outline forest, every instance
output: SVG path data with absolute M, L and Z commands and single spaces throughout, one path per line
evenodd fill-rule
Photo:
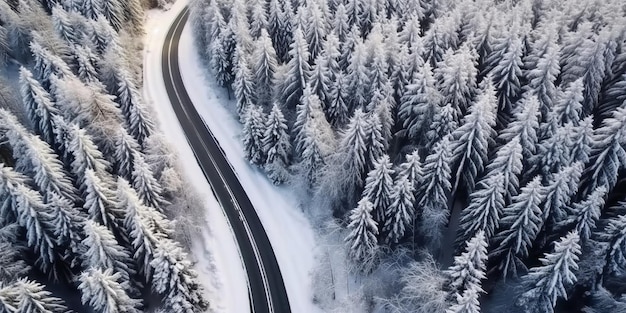
M 398 269 L 387 286 L 395 291 L 370 295 L 369 312 L 475 313 L 480 312 L 626 312 L 626 150 L 626 3 L 616 0 L 250 0 L 192 0 L 191 11 L 195 42 L 203 61 L 217 81 L 235 97 L 246 158 L 276 183 L 303 190 L 313 210 L 331 209 L 327 219 L 340 224 L 345 248 L 355 276 L 374 278 L 394 263 Z M 346 306 L 335 312 L 349 312 Z
M 169 6 L 169 1 L 109 0 L 1 0 L 0 8 L 0 313 L 115 312 L 205 312 L 209 304 L 189 254 L 191 236 L 197 231 L 193 215 L 202 207 L 183 178 L 174 152 L 165 142 L 151 110 L 142 97 L 142 52 L 144 12 L 147 8 Z

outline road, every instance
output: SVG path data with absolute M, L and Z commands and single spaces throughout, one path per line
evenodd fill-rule
M 197 160 L 217 199 L 225 213 L 235 235 L 248 278 L 248 294 L 250 301 L 251 311 L 255 313 L 272 312 L 291 312 L 290 306 L 283 280 L 273 249 L 257 214 L 251 202 L 232 168 L 219 144 L 196 110 L 185 88 L 179 68 L 178 47 L 180 37 L 188 19 L 188 11 L 186 7 L 176 18 L 168 31 L 162 51 L 162 70 L 167 93 L 174 110 Z

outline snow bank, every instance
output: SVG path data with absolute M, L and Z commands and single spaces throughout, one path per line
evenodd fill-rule
M 148 18 L 145 26 L 147 34 L 144 55 L 144 97 L 157 115 L 158 121 L 165 136 L 178 152 L 184 171 L 183 175 L 195 186 L 203 198 L 206 208 L 206 227 L 203 232 L 203 236 L 194 243 L 194 257 L 198 261 L 197 268 L 201 280 L 207 287 L 211 304 L 218 312 L 249 312 L 249 300 L 247 294 L 247 281 L 234 236 L 230 228 L 229 224 L 200 168 L 186 139 L 169 101 L 165 88 L 161 68 L 161 53 L 166 34 L 173 20 L 188 2 L 184 0 L 180 0 L 167 12 L 156 10 L 148 11 Z
M 179 54 L 181 71 L 186 88 L 198 111 L 221 145 L 255 208 L 271 242 L 279 264 L 293 312 L 323 312 L 313 304 L 313 297 L 311 272 L 314 266 L 314 255 L 316 247 L 313 231 L 309 221 L 299 209 L 298 200 L 289 188 L 274 186 L 259 169 L 250 165 L 243 157 L 243 147 L 241 141 L 241 126 L 234 110 L 235 106 L 234 100 L 230 100 L 225 89 L 218 86 L 214 78 L 206 73 L 193 42 L 191 27 L 188 23 L 180 39 Z

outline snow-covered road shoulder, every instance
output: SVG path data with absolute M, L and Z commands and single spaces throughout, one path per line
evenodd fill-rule
M 236 242 L 227 220 L 200 168 L 188 143 L 171 105 L 165 87 L 161 67 L 161 53 L 167 31 L 177 15 L 186 5 L 188 1 L 180 0 L 168 11 L 152 10 L 148 12 L 148 16 L 145 27 L 146 33 L 144 56 L 144 97 L 156 114 L 160 126 L 169 143 L 177 150 L 184 170 L 183 176 L 187 178 L 201 195 L 206 207 L 206 223 L 208 227 L 203 230 L 203 236 L 194 243 L 194 259 L 198 262 L 197 267 L 201 280 L 206 287 L 211 305 L 217 312 L 249 312 L 249 304 L 246 275 L 240 257 Z
M 313 294 L 310 274 L 314 265 L 315 242 L 314 234 L 309 221 L 298 208 L 298 201 L 288 188 L 274 186 L 260 170 L 249 165 L 243 156 L 243 147 L 240 139 L 241 127 L 233 111 L 226 109 L 235 107 L 234 100 L 229 100 L 225 89 L 219 87 L 213 77 L 205 72 L 193 41 L 191 26 L 187 24 L 180 39 L 179 56 L 182 76 L 188 93 L 196 108 L 219 142 L 233 168 L 256 210 L 271 242 L 279 264 L 291 306 L 292 312 L 322 312 L 313 303 Z

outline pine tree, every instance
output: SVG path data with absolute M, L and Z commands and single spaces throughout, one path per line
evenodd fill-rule
M 498 259 L 498 269 L 505 275 L 511 274 L 516 277 L 519 268 L 524 268 L 524 264 L 519 260 L 528 256 L 529 250 L 539 231 L 542 225 L 541 210 L 540 205 L 546 197 L 545 189 L 541 184 L 541 178 L 538 176 L 521 189 L 521 193 L 512 199 L 512 203 L 503 210 L 503 217 L 500 222 L 500 229 L 496 234 L 494 238 L 497 248 L 490 253 L 490 258 L 494 258 Z
M 6 286 L 0 286 L 0 311 L 5 312 L 36 313 L 63 313 L 68 311 L 61 299 L 52 296 L 51 292 L 44 290 L 44 286 L 36 282 L 22 278 Z
M 348 23 L 348 18 L 346 6 L 342 3 L 339 3 L 336 8 L 329 28 L 333 30 L 337 35 L 339 42 L 344 43 L 350 31 L 350 27 Z
M 476 190 L 470 196 L 469 204 L 461 213 L 460 223 L 457 238 L 458 245 L 468 240 L 480 231 L 484 232 L 484 235 L 487 241 L 492 237 L 499 226 L 505 204 L 505 196 L 506 191 L 504 183 L 506 178 L 502 172 L 488 176 L 479 182 Z
M 291 14 L 290 10 L 292 10 L 290 1 L 270 0 L 269 5 L 268 30 L 273 45 L 273 49 L 275 49 L 275 59 L 278 59 L 282 63 L 288 62 L 288 57 L 289 45 L 292 41 L 292 27 L 297 25 L 292 25 Z M 263 33 L 261 33 L 261 38 L 263 38 Z
M 85 237 L 82 242 L 83 248 L 83 253 L 81 257 L 83 268 L 102 268 L 111 269 L 120 276 L 120 281 L 126 282 L 130 282 L 135 272 L 130 253 L 118 243 L 113 234 L 104 226 L 90 220 L 87 220 L 84 224 L 84 229 Z
M 91 137 L 87 134 L 85 129 L 79 128 L 76 124 L 64 125 L 61 122 L 56 124 L 64 126 L 62 130 L 65 134 L 60 134 L 67 138 L 67 150 L 71 155 L 72 160 L 71 165 L 71 172 L 77 177 L 77 181 L 80 186 L 80 191 L 84 193 L 86 188 L 85 181 L 86 171 L 91 170 L 98 175 L 104 176 L 110 167 L 109 163 L 104 159 L 102 154 L 93 141 Z
M 302 96 L 303 90 L 307 84 L 308 80 L 308 74 L 311 70 L 308 61 L 310 57 L 306 41 L 303 34 L 302 29 L 298 27 L 295 31 L 293 41 L 290 45 L 289 54 L 291 58 L 287 65 L 288 71 L 284 82 L 282 82 L 280 99 L 282 100 L 284 107 L 290 109 L 294 108 L 299 100 Z
M 392 192 L 391 197 L 392 201 L 386 213 L 384 228 L 384 232 L 387 234 L 386 239 L 386 243 L 398 243 L 405 235 L 416 217 L 415 215 L 414 202 L 415 201 L 413 192 L 414 192 L 413 182 L 408 179 L 408 177 L 401 174 L 394 185 L 394 189 Z
M 50 81 L 52 74 L 60 78 L 73 75 L 69 67 L 62 59 L 45 48 L 37 41 L 33 40 L 29 45 L 34 61 L 33 69 L 35 74 L 35 78 L 39 81 L 46 90 L 50 91 Z
M 584 97 L 583 95 L 584 87 L 582 78 L 577 80 L 569 84 L 562 94 L 560 96 L 554 108 L 553 117 L 558 125 L 563 125 L 570 122 L 577 126 L 581 118 Z
M 553 223 L 564 218 L 567 214 L 564 210 L 578 190 L 578 185 L 582 174 L 583 166 L 582 162 L 576 162 L 571 165 L 562 168 L 557 172 L 552 175 L 545 186 L 546 197 L 541 206 L 542 210 L 542 218 L 543 222 L 549 222 Z
M 571 123 L 569 123 L 564 126 L 557 127 L 553 135 L 547 137 L 539 142 L 536 154 L 529 159 L 528 164 L 532 164 L 532 167 L 528 174 L 534 174 L 538 173 L 545 177 L 549 177 L 560 168 L 571 163 L 571 154 L 568 142 L 573 131 L 573 127 Z
M 588 116 L 580 122 L 578 126 L 574 127 L 572 132 L 566 132 L 568 136 L 568 140 L 564 141 L 567 143 L 569 152 L 568 159 L 572 162 L 580 162 L 587 163 L 589 160 L 589 156 L 594 142 L 593 133 L 594 135 L 593 116 Z
M 540 103 L 540 110 L 542 118 L 545 120 L 553 107 L 557 97 L 557 91 L 556 82 L 557 78 L 560 73 L 560 63 L 559 65 L 560 52 L 557 45 L 551 45 L 545 53 L 537 60 L 536 65 L 526 65 L 526 78 L 528 81 L 527 90 L 536 93 L 537 96 Z
M 265 164 L 265 168 L 270 178 L 275 184 L 279 184 L 285 181 L 288 177 L 288 168 L 290 161 L 290 156 L 291 146 L 287 123 L 279 107 L 275 102 L 266 122 L 264 135 L 262 140 L 263 152 L 267 157 Z
M 296 150 L 301 159 L 300 168 L 304 171 L 304 175 L 307 179 L 310 188 L 316 187 L 319 180 L 320 171 L 327 163 L 328 158 L 335 149 L 335 143 L 334 134 L 330 125 L 326 119 L 322 110 L 320 102 L 316 95 L 310 95 L 306 101 L 306 97 L 311 93 L 307 87 L 301 101 L 305 103 L 298 106 L 299 115 L 294 128 L 300 127 L 300 131 L 296 135 Z
M 392 176 L 394 172 L 388 155 L 384 155 L 373 163 L 373 168 L 367 175 L 363 192 L 362 197 L 367 199 L 373 204 L 373 217 L 377 224 L 381 226 L 385 225 L 386 217 L 388 211 L 391 204 L 394 200 L 392 194 L 395 188 Z
M 267 106 L 271 103 L 272 97 L 273 81 L 277 66 L 278 66 L 276 52 L 272 45 L 272 41 L 266 31 L 262 30 L 259 38 L 256 44 L 256 48 L 253 55 L 254 65 L 253 73 L 254 89 L 254 95 L 256 95 L 256 104 L 262 106 Z
M 324 42 L 324 48 L 319 56 L 315 58 L 315 62 L 309 75 L 311 88 L 313 92 L 317 94 L 320 99 L 323 103 L 326 110 L 330 107 L 333 100 L 332 98 L 331 89 L 337 79 L 336 77 L 340 70 L 337 60 L 339 56 L 339 43 L 337 38 L 331 33 Z
M 449 136 L 446 136 L 434 146 L 432 153 L 427 156 L 424 162 L 421 186 L 417 194 L 417 205 L 421 210 L 422 222 L 420 229 L 426 237 L 429 242 L 429 246 L 436 250 L 440 243 L 443 227 L 448 223 L 449 210 L 447 206 L 448 199 L 451 191 L 451 170 L 450 166 L 452 155 L 450 149 L 450 145 Z
M 349 109 L 346 100 L 347 96 L 346 81 L 343 71 L 336 74 L 336 80 L 330 87 L 328 100 L 330 100 L 326 108 L 326 112 L 329 122 L 336 128 L 341 128 L 345 126 L 349 119 Z
M 369 95 L 369 86 L 371 83 L 370 72 L 367 66 L 368 58 L 365 44 L 361 42 L 356 42 L 354 48 L 354 52 L 351 53 L 349 64 L 346 70 L 346 78 L 347 86 L 346 93 L 350 95 L 349 108 L 364 108 L 370 100 Z
M 469 192 L 473 190 L 476 177 L 483 169 L 488 157 L 488 148 L 495 136 L 496 101 L 492 86 L 488 81 L 482 88 L 482 93 L 472 107 L 470 107 L 469 114 L 464 117 L 462 125 L 451 133 L 451 150 L 453 163 L 456 164 L 456 180 L 453 185 L 453 190 L 457 189 L 462 177 L 465 189 Z
M 582 244 L 586 244 L 591 237 L 592 233 L 596 229 L 596 225 L 600 218 L 605 202 L 605 198 L 607 194 L 607 189 L 604 187 L 599 187 L 587 196 L 586 198 L 579 202 L 574 203 L 566 208 L 567 212 L 567 217 L 559 222 L 560 226 L 563 227 L 573 225 L 575 226 L 575 230 L 579 233 Z
M 234 77 L 233 87 L 234 93 L 237 103 L 237 111 L 241 120 L 243 120 L 247 108 L 253 105 L 254 99 L 255 82 L 252 79 L 252 73 L 248 65 L 247 58 L 244 56 L 240 56 L 237 60 Z
M 617 108 L 613 113 L 613 117 L 604 120 L 602 126 L 596 130 L 592 139 L 595 144 L 591 147 L 590 160 L 583 174 L 584 180 L 583 184 L 584 188 L 583 196 L 589 193 L 593 190 L 602 185 L 610 191 L 617 183 L 618 172 L 626 162 L 626 152 L 624 149 L 622 139 L 626 130 L 626 108 Z
M 477 74 L 476 61 L 477 53 L 471 49 L 466 45 L 464 45 L 454 53 L 449 49 L 444 56 L 442 61 L 435 70 L 435 76 L 438 82 L 439 90 L 442 95 L 444 95 L 443 103 L 450 103 L 452 107 L 458 110 L 460 116 L 466 113 L 471 100 L 477 89 Z
M 112 27 L 116 32 L 120 31 L 122 27 L 123 13 L 122 9 L 121 2 L 117 0 L 101 0 L 102 9 L 102 13 L 109 22 Z
M 236 42 L 235 39 L 233 29 L 234 18 L 231 18 L 226 27 L 223 28 L 212 43 L 210 49 L 210 65 L 215 74 L 218 85 L 222 87 L 226 87 L 230 85 L 234 77 L 232 67 L 233 69 L 233 55 L 235 51 Z
M 446 310 L 446 313 L 480 313 L 480 305 L 479 301 L 480 293 L 484 292 L 481 288 L 475 287 L 471 287 L 463 290 L 462 294 L 457 294 L 455 299 L 456 303 L 455 303 Z
M 488 243 L 483 231 L 478 231 L 467 243 L 464 252 L 454 258 L 454 263 L 445 272 L 450 278 L 450 286 L 454 294 L 461 294 L 466 290 L 472 290 L 476 289 L 482 291 L 481 286 L 481 280 L 486 278 L 485 270 L 486 272 L 487 252 Z
M 29 70 L 21 66 L 20 71 L 20 80 L 22 100 L 27 110 L 30 121 L 33 123 L 36 131 L 44 141 L 51 145 L 55 144 L 53 131 L 54 125 L 52 119 L 52 115 L 57 115 L 59 112 L 52 100 L 50 95 L 33 76 Z
M 265 120 L 261 108 L 255 105 L 248 107 L 245 117 L 242 133 L 242 138 L 245 154 L 245 158 L 253 164 L 263 164 L 265 160 L 265 156 L 263 153 L 262 139 L 265 126 Z
M 418 188 L 422 178 L 423 172 L 423 168 L 422 164 L 420 160 L 419 152 L 417 149 L 412 152 L 406 155 L 406 162 L 400 164 L 399 168 L 396 171 L 398 177 L 405 176 L 412 186 L 414 193 Z
M 173 235 L 173 227 L 164 215 L 143 205 L 137 194 L 132 188 L 127 181 L 122 178 L 118 178 L 117 188 L 117 197 L 119 201 L 119 208 L 125 211 L 126 215 L 124 221 L 124 226 L 128 234 L 133 251 L 133 258 L 137 259 L 140 266 L 138 271 L 149 281 L 152 274 L 152 269 L 150 262 L 160 240 L 164 238 L 168 238 Z
M 310 58 L 313 60 L 322 53 L 323 49 L 322 43 L 328 32 L 326 28 L 325 18 L 319 6 L 318 2 L 313 1 L 306 4 L 307 20 L 306 28 L 304 29 L 306 41 L 308 44 L 308 50 L 310 53 Z
M 511 197 L 517 195 L 519 188 L 519 176 L 523 170 L 522 161 L 523 157 L 522 152 L 523 150 L 518 137 L 515 137 L 499 148 L 496 152 L 495 158 L 488 163 L 486 168 L 487 176 L 499 175 L 497 173 L 502 173 L 504 177 L 503 183 L 505 195 L 505 202 L 508 203 Z
M 0 216 L 0 229 L 0 248 L 3 252 L 0 256 L 0 282 L 14 281 L 20 277 L 26 276 L 31 269 L 23 257 L 22 254 L 26 247 L 25 247 L 17 241 L 17 237 L 20 233 L 19 225 L 15 223 L 10 223 Z
M 77 65 L 77 73 L 80 80 L 86 84 L 92 84 L 102 86 L 98 78 L 99 77 L 97 63 L 98 56 L 95 55 L 89 47 L 79 45 L 73 46 L 73 53 L 75 62 Z
M 338 185 L 347 190 L 347 199 L 354 198 L 356 189 L 358 189 L 363 185 L 366 166 L 366 154 L 368 147 L 366 146 L 367 136 L 367 129 L 368 127 L 366 114 L 360 109 L 356 109 L 345 130 L 341 135 L 339 142 L 339 153 L 337 157 L 340 164 L 339 168 L 343 169 L 344 172 L 338 175 L 341 181 Z
M 88 30 L 90 39 L 94 49 L 93 50 L 100 56 L 104 55 L 106 51 L 118 45 L 118 41 L 117 34 L 103 15 L 99 14 L 88 21 L 90 26 Z M 97 0 L 86 0 L 86 2 L 93 1 L 99 1 Z
M 443 60 L 444 53 L 449 49 L 457 49 L 459 39 L 457 31 L 458 23 L 458 18 L 456 14 L 452 14 L 439 19 L 435 19 L 433 24 L 431 26 L 424 34 L 423 43 L 425 52 L 423 56 L 423 59 L 428 62 L 434 67 Z
M 261 34 L 261 29 L 268 29 L 268 18 L 265 6 L 266 1 L 257 0 L 257 1 L 252 2 L 251 6 L 250 25 L 250 35 L 256 40 Z
M 496 65 L 490 73 L 497 91 L 498 105 L 499 111 L 503 112 L 507 114 L 512 112 L 513 105 L 521 93 L 521 86 L 520 79 L 522 75 L 521 69 L 523 64 L 521 58 L 523 54 L 523 44 L 521 39 L 515 35 L 511 34 L 512 37 L 504 41 L 500 44 L 494 46 L 494 52 L 489 57 L 487 62 L 491 63 Z
M 84 0 L 82 1 L 78 1 L 73 4 L 77 5 L 82 15 L 89 19 L 96 20 L 101 13 L 103 12 L 102 7 L 102 0 Z
M 539 126 L 539 117 L 540 113 L 539 108 L 539 102 L 536 96 L 534 94 L 522 99 L 518 105 L 517 111 L 514 115 L 513 121 L 508 124 L 506 128 L 501 131 L 498 137 L 498 140 L 504 143 L 509 143 L 512 139 L 517 137 L 522 147 L 522 154 L 524 159 L 527 160 L 535 154 L 535 147 L 538 141 L 537 134 Z
M 129 133 L 133 136 L 139 145 L 143 147 L 147 137 L 154 133 L 155 127 L 137 86 L 128 70 L 123 66 L 115 69 L 114 78 L 115 82 L 111 94 L 117 96 L 115 100 L 120 109 Z
M 402 122 L 402 127 L 406 132 L 406 136 L 413 142 L 418 142 L 419 138 L 423 138 L 429 125 L 431 125 L 438 107 L 443 99 L 441 94 L 436 89 L 430 65 L 426 64 L 421 70 L 417 72 L 413 78 L 413 82 L 407 86 L 403 96 L 401 99 L 398 114 L 398 120 Z
M 74 24 L 72 22 L 69 15 L 70 13 L 65 10 L 61 5 L 58 4 L 52 7 L 52 19 L 55 29 L 57 33 L 67 44 L 71 45 L 79 43 L 79 39 L 82 35 L 79 28 Z
M 87 304 L 97 312 L 105 313 L 114 312 L 119 312 L 138 313 L 142 311 L 139 308 L 141 304 L 139 300 L 133 299 L 129 297 L 125 290 L 128 288 L 128 281 L 123 280 L 119 272 L 115 273 L 111 268 L 104 270 L 100 268 L 90 268 L 82 273 L 79 277 L 80 283 L 78 287 L 81 293 L 81 300 L 83 304 Z
M 430 124 L 430 128 L 426 134 L 427 143 L 426 144 L 426 149 L 429 150 L 433 148 L 435 144 L 450 134 L 457 129 L 458 125 L 457 110 L 449 104 L 446 105 L 438 109 L 433 118 L 433 122 Z
M 556 242 L 552 253 L 548 253 L 541 259 L 542 265 L 531 269 L 529 274 L 524 277 L 524 282 L 530 289 L 523 293 L 517 304 L 523 307 L 528 312 L 545 312 L 552 313 L 559 297 L 567 299 L 567 288 L 571 287 L 576 281 L 575 272 L 578 268 L 577 262 L 581 253 L 580 240 L 578 233 L 574 231 L 569 233 Z
M 349 219 L 349 225 L 347 226 L 348 234 L 344 240 L 348 245 L 350 258 L 358 265 L 363 272 L 368 272 L 372 269 L 377 251 L 377 242 L 378 228 L 377 224 L 373 219 L 371 213 L 373 209 L 373 205 L 365 197 L 358 202 L 357 207 L 350 212 Z
M 162 194 L 162 188 L 158 181 L 156 180 L 152 171 L 149 166 L 145 161 L 144 156 L 139 151 L 135 150 L 132 157 L 133 163 L 133 170 L 131 174 L 133 187 L 137 192 L 141 201 L 146 205 L 159 211 L 162 212 L 163 210 L 162 206 L 167 204 Z
M 58 259 L 58 255 L 54 250 L 56 247 L 56 239 L 54 235 L 55 226 L 52 222 L 53 213 L 51 208 L 43 202 L 41 195 L 26 185 L 28 179 L 11 168 L 0 164 L 0 195 L 4 200 L 2 203 L 3 210 L 10 211 L 15 218 L 18 224 L 25 229 L 27 245 L 34 250 L 37 258 L 36 264 L 46 272 L 54 276 L 57 274 L 52 271 L 52 267 Z M 10 212 L 2 212 L 2 216 Z
M 123 214 L 116 209 L 116 201 L 115 194 L 109 181 L 102 181 L 92 169 L 85 169 L 84 180 L 82 183 L 81 189 L 84 199 L 83 209 L 88 213 L 90 218 L 95 221 L 113 229 L 117 227 L 119 221 Z
M 16 117 L 4 109 L 0 109 L 0 120 L 3 124 L 0 127 L 0 133 L 9 144 L 12 150 L 13 156 L 16 161 L 16 170 L 27 175 L 33 179 L 33 183 L 46 198 L 49 193 L 54 192 L 73 201 L 77 198 L 77 192 L 57 156 L 47 143 L 43 141 L 36 136 L 31 134 L 18 122 Z
M 208 303 L 203 294 L 203 288 L 197 280 L 197 274 L 188 260 L 187 255 L 177 243 L 171 240 L 164 239 L 159 241 L 159 244 L 153 256 L 153 260 L 150 264 L 153 269 L 153 276 L 152 289 L 159 294 L 164 295 L 164 306 L 170 312 L 192 313 L 197 312 L 201 312 L 207 309 Z

